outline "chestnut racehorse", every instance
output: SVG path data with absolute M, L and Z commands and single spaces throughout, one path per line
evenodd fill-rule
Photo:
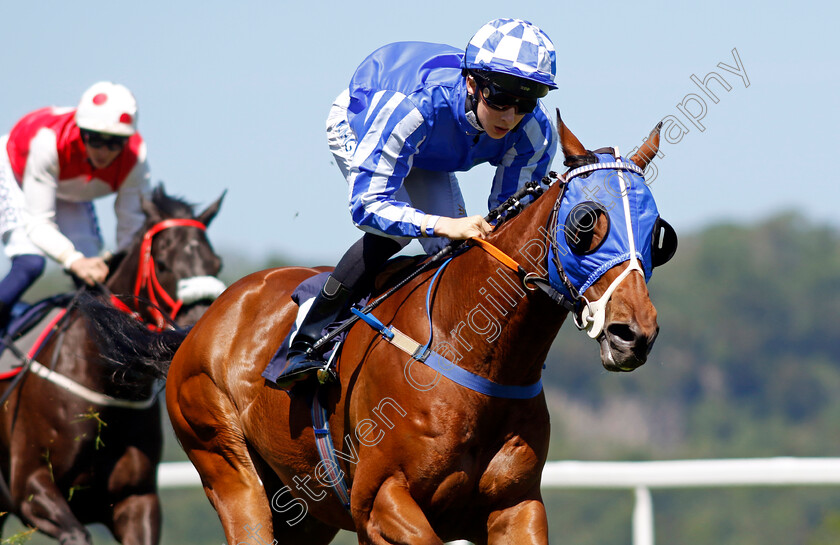
M 161 456 L 162 434 L 157 395 L 161 386 L 151 376 L 127 375 L 135 384 L 115 379 L 113 366 L 103 366 L 96 348 L 90 340 L 87 324 L 72 306 L 54 326 L 54 331 L 28 367 L 22 367 L 19 384 L 10 376 L 0 382 L 0 394 L 16 384 L 0 414 L 0 510 L 15 513 L 22 521 L 65 544 L 91 545 L 91 536 L 83 524 L 102 522 L 122 544 L 154 545 L 159 542 L 160 512 L 155 473 Z M 206 237 L 205 228 L 219 211 L 221 197 L 196 217 L 190 205 L 165 193 L 159 186 L 142 205 L 147 220 L 128 251 L 112 261 L 112 272 L 105 285 L 113 293 L 121 295 L 121 303 L 147 324 L 161 325 L 164 315 L 182 325 L 194 323 L 209 303 L 225 286 L 215 277 L 222 264 Z
M 437 373 L 417 351 L 410 355 L 367 323 L 357 322 L 348 333 L 335 360 L 339 384 L 324 388 L 304 382 L 289 393 L 274 387 L 260 375 L 291 328 L 299 308 L 290 297 L 296 286 L 322 269 L 288 267 L 254 273 L 233 284 L 211 306 L 185 338 L 157 354 L 148 354 L 142 363 L 164 372 L 171 356 L 166 385 L 167 408 L 177 436 L 200 475 L 206 494 L 218 513 L 229 544 L 270 543 L 313 545 L 329 543 L 340 528 L 357 532 L 360 544 L 442 544 L 444 540 L 467 539 L 478 544 L 547 544 L 547 515 L 541 498 L 540 481 L 549 443 L 549 417 L 540 381 L 547 352 L 570 309 L 577 324 L 600 342 L 602 363 L 609 371 L 630 371 L 644 363 L 658 333 L 657 315 L 645 284 L 653 266 L 667 260 L 668 247 L 658 243 L 652 226 L 622 250 L 630 256 L 601 270 L 588 285 L 572 282 L 573 271 L 559 254 L 590 256 L 607 247 L 617 248 L 631 230 L 629 221 L 609 219 L 608 208 L 630 208 L 623 196 L 611 207 L 582 202 L 581 214 L 565 213 L 564 194 L 585 179 L 555 182 L 520 213 L 500 223 L 486 240 L 406 282 L 369 314 L 418 343 L 434 337 L 433 351 L 449 360 Z M 630 163 L 616 157 L 603 165 L 604 151 L 588 152 L 557 117 L 566 165 L 632 171 L 638 191 L 648 191 L 640 175 L 659 147 L 658 127 Z M 313 424 L 313 399 L 327 410 L 329 427 Z M 321 459 L 324 448 L 315 435 L 328 437 L 334 459 Z M 481 391 L 490 381 L 511 396 Z M 349 488 L 349 506 L 341 500 L 340 484 Z M 469 375 L 463 385 L 450 377 Z M 550 283 L 549 293 L 536 289 Z

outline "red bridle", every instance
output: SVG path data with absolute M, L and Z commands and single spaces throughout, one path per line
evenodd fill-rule
M 139 263 L 133 295 L 135 307 L 139 307 L 139 295 L 145 286 L 148 299 L 152 304 L 147 308 L 156 322 L 148 325 L 152 329 L 163 330 L 170 320 L 174 320 L 183 303 L 181 299 L 175 300 L 162 288 L 157 278 L 155 263 L 151 252 L 153 239 L 155 235 L 164 230 L 174 227 L 195 227 L 205 231 L 207 226 L 198 220 L 173 218 L 162 221 L 152 226 L 144 235 L 141 243 Z M 112 295 L 112 303 L 120 309 L 135 315 L 138 308 L 132 309 Z M 161 312 L 161 303 L 165 304 L 170 309 L 168 317 Z

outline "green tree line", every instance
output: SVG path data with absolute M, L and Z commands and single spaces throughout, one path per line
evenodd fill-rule
M 550 459 L 633 460 L 790 456 L 834 457 L 840 452 L 840 335 L 840 234 L 836 229 L 812 223 L 800 214 L 786 213 L 754 225 L 720 224 L 681 237 L 679 250 L 673 261 L 655 272 L 649 286 L 662 331 L 645 365 L 630 374 L 612 374 L 601 371 L 597 345 L 567 323 L 555 342 L 543 377 L 549 388 L 553 432 Z M 814 487 L 654 491 L 657 543 L 687 545 L 823 545 L 840 543 L 840 489 Z M 547 495 L 553 542 L 581 545 L 629 544 L 631 540 L 632 492 L 552 492 Z

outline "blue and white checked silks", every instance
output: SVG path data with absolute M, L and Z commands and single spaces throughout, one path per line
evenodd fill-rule
M 542 105 L 523 118 L 520 124 L 501 139 L 492 139 L 469 117 L 464 105 L 468 92 L 462 70 L 464 52 L 450 46 L 417 42 L 402 42 L 384 46 L 370 55 L 358 68 L 349 85 L 349 102 L 333 108 L 343 119 L 328 125 L 328 134 L 343 141 L 342 148 L 348 151 L 346 178 L 350 186 L 350 209 L 353 222 L 364 231 L 396 237 L 419 237 L 430 234 L 428 228 L 436 218 L 427 218 L 426 232 L 421 231 L 427 210 L 420 210 L 394 197 L 413 168 L 446 173 L 466 171 L 481 163 L 497 166 L 487 206 L 494 208 L 515 192 L 526 182 L 546 176 L 556 151 L 557 138 L 548 114 Z
M 504 73 L 542 83 L 552 89 L 557 89 L 554 79 L 556 72 L 556 53 L 552 42 L 541 29 L 524 20 L 503 18 L 494 20 L 484 25 L 469 41 L 464 60 L 464 67 L 468 69 L 485 70 Z

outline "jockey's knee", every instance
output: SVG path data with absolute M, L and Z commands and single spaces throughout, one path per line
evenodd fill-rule
M 17 274 L 21 275 L 21 279 L 30 284 L 34 283 L 41 275 L 44 271 L 46 263 L 45 257 L 35 254 L 16 255 L 12 260 L 12 271 L 17 271 Z
M 0 281 L 0 301 L 10 308 L 20 297 L 40 276 L 43 272 L 45 267 L 45 257 L 34 254 L 25 254 L 13 257 L 10 269 L 5 278 Z

